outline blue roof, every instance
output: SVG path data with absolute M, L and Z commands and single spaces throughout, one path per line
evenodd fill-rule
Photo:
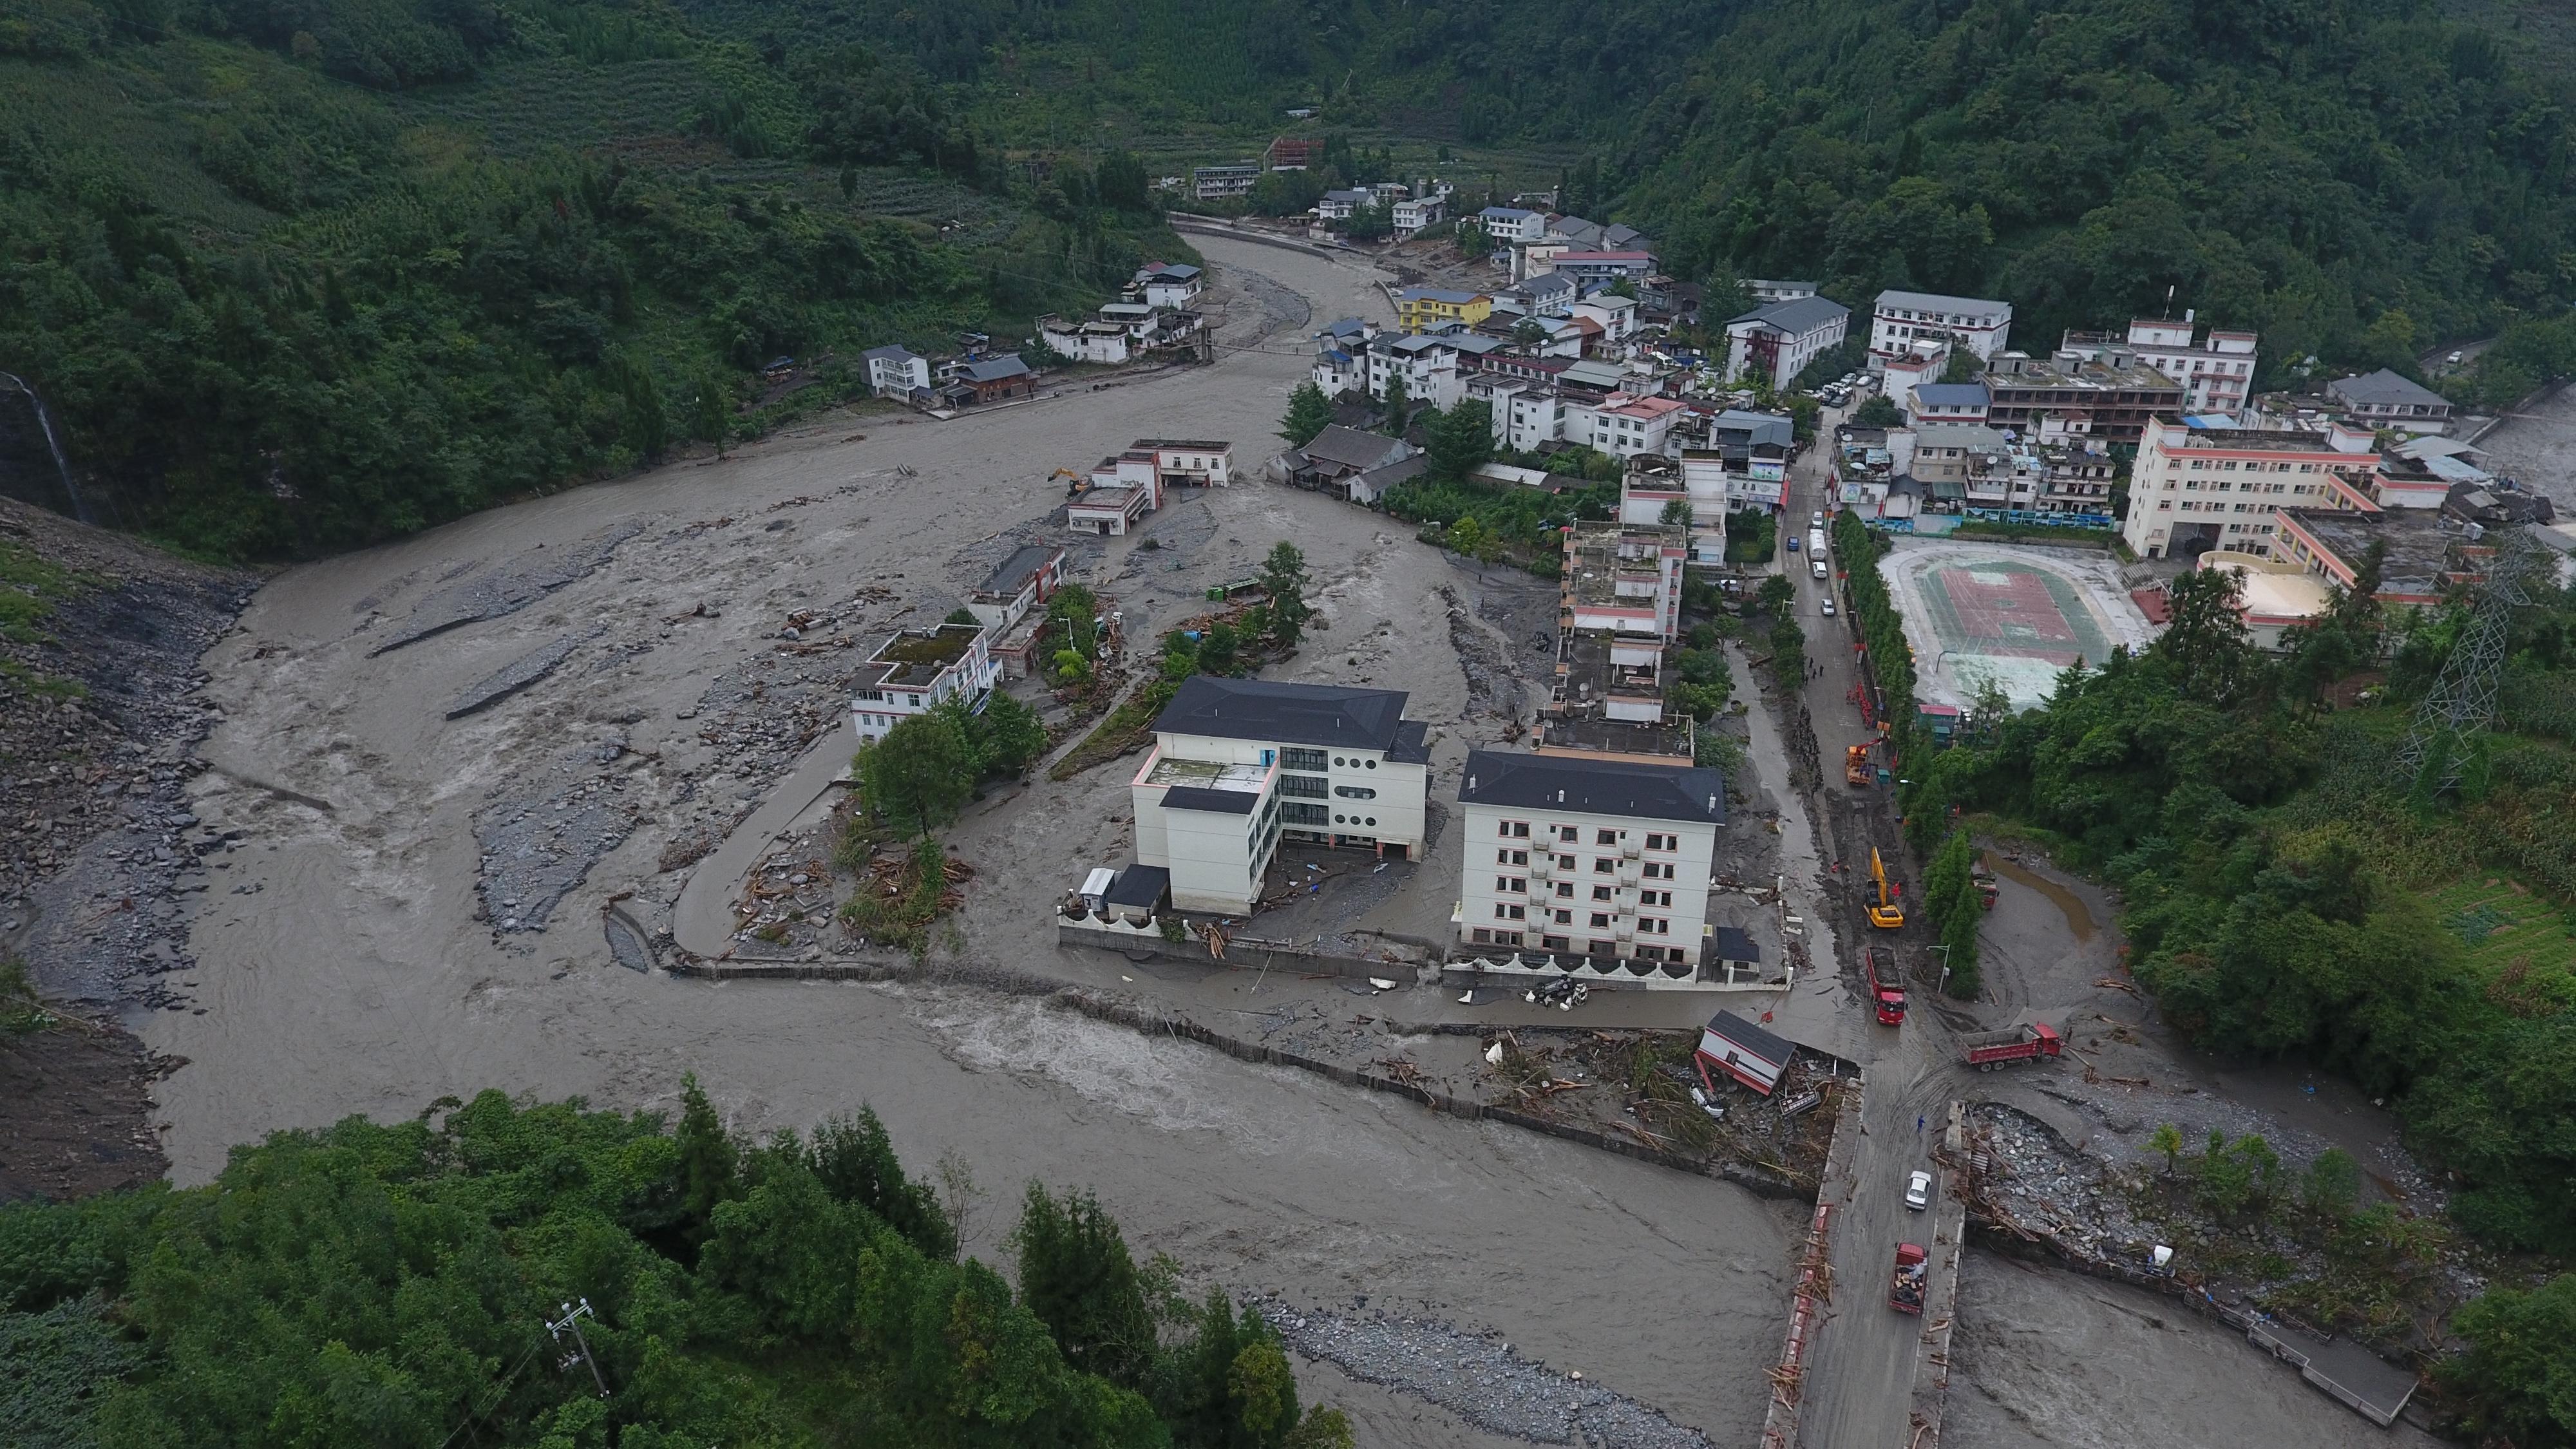
M 1338 362 L 1347 362 L 1351 360 L 1351 355 L 1348 351 L 1338 348 L 1331 348 L 1320 354 L 1323 360 Z
M 1911 390 L 1917 402 L 1928 407 L 1957 408 L 1971 407 L 1982 408 L 1989 405 L 1990 395 L 1985 385 L 1975 383 L 1945 384 L 1920 384 Z
M 2225 430 L 2238 428 L 2238 423 L 2234 418 L 2224 415 L 2205 414 L 2201 415 L 2187 415 L 2183 420 L 2189 428 L 2201 430 Z
M 1495 206 L 1488 206 L 1478 213 L 1480 219 L 1518 220 L 1539 214 L 1525 209 Z
M 1367 331 L 1368 324 L 1361 319 L 1353 317 L 1345 317 L 1332 322 L 1319 334 L 1340 337 L 1363 334 Z

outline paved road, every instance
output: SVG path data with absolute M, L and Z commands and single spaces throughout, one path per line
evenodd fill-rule
M 1908 1211 L 1901 1200 L 1907 1174 L 1918 1168 L 1939 1172 L 1929 1157 L 1934 1134 L 1955 1086 L 1944 1028 L 1917 985 L 1915 1011 L 1902 1029 L 1870 1025 L 1857 1035 L 1867 1086 L 1861 1137 L 1848 1176 L 1823 1186 L 1836 1211 L 1831 1232 L 1834 1299 L 1809 1356 L 1800 1441 L 1812 1449 L 1897 1449 L 1905 1443 L 1922 1320 L 1886 1306 L 1887 1279 L 1898 1242 L 1930 1243 L 1930 1215 Z M 1894 949 L 1906 967 L 1925 960 L 1926 931 L 1918 922 L 1897 933 L 1873 930 L 1857 910 L 1866 877 L 1867 839 L 1854 815 L 1831 797 L 1878 800 L 1884 792 L 1856 792 L 1841 782 L 1844 747 L 1872 739 L 1849 696 L 1860 677 L 1847 615 L 1822 616 L 1829 585 L 1800 572 L 1798 614 L 1821 672 L 1803 690 L 1824 771 L 1817 808 L 1828 824 L 1827 850 L 1847 865 L 1829 907 L 1846 958 L 1873 944 Z M 1829 508 L 1824 462 L 1830 444 L 1820 442 L 1792 471 L 1791 521 L 1802 534 L 1815 510 Z M 1828 413 L 1823 424 L 1827 438 L 1839 414 Z M 1866 1011 L 1855 993 L 1850 1012 Z

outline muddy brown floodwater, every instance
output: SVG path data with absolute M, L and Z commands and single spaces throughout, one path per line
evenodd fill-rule
M 944 611 L 1062 500 L 1053 468 L 1081 469 L 1139 436 L 1228 437 L 1256 475 L 1304 361 L 1307 322 L 1387 313 L 1377 273 L 1351 262 L 1209 238 L 1201 247 L 1227 281 L 1218 363 L 941 423 L 879 413 L 835 420 L 710 464 L 687 463 L 486 513 L 394 545 L 295 568 L 270 582 L 204 662 L 223 721 L 205 743 L 189 806 L 239 847 L 212 857 L 189 935 L 201 1014 L 157 1014 L 143 1036 L 188 1064 L 158 1085 L 156 1116 L 178 1181 L 205 1181 L 231 1144 L 356 1113 L 391 1119 L 481 1088 L 665 1110 L 694 1070 L 738 1129 L 758 1133 L 871 1103 L 916 1164 L 959 1151 L 991 1194 L 967 1223 L 970 1248 L 996 1256 L 1027 1180 L 1093 1187 L 1144 1250 L 1171 1253 L 1192 1273 L 1339 1323 L 1388 1313 L 1495 1343 L 1529 1401 L 1523 1363 L 1572 1372 L 1726 1445 L 1753 1440 L 1785 1319 L 1788 1261 L 1804 1210 L 1513 1129 L 1469 1122 L 1017 999 L 954 987 L 698 982 L 616 965 L 600 920 L 612 900 L 648 929 L 669 923 L 692 865 L 797 767 L 834 748 L 850 655 L 781 636 L 791 612 L 828 617 L 814 633 L 863 639 Z M 1283 537 L 1307 551 L 1324 625 L 1277 675 L 1401 686 L 1433 731 L 1433 800 L 1451 800 L 1465 750 L 1501 738 L 1527 692 L 1511 682 L 1529 581 L 1478 578 L 1379 515 L 1248 479 L 1169 508 L 1140 539 L 1080 542 L 1073 560 L 1141 641 L 1202 607 L 1206 585 L 1244 576 Z M 978 869 L 953 949 L 965 960 L 1137 994 L 1168 986 L 1114 956 L 1055 948 L 1046 907 L 1086 867 L 1124 855 L 1126 795 L 1117 766 L 985 802 L 951 836 Z M 2243 1442 L 2299 1443 L 2274 1422 L 2354 1427 L 2244 1351 L 2173 1358 L 2145 1337 L 2134 1372 L 2244 1425 Z M 1365 1445 L 1493 1446 L 1500 1411 L 1459 1412 L 1312 1361 L 1307 1385 L 1353 1410 Z M 1415 932 L 1446 920 L 1459 858 L 1453 834 L 1424 865 L 1368 887 L 1368 924 Z M 2058 1345 L 2001 1337 L 1969 1377 L 1998 1402 L 2039 1402 L 2054 1390 Z M 2091 1289 L 2048 1274 L 2025 1283 L 2034 1314 Z
M 297 567 L 269 584 L 205 663 L 226 719 L 206 744 L 193 807 L 245 836 L 214 872 L 193 929 L 205 1016 L 162 1014 L 144 1028 L 153 1045 L 189 1061 L 156 1094 L 176 1178 L 203 1181 L 233 1143 L 354 1113 L 408 1117 L 439 1095 L 489 1088 L 633 1107 L 671 1106 L 682 1071 L 697 1071 L 736 1126 L 757 1132 L 872 1103 L 916 1164 L 957 1148 L 993 1194 L 971 1226 L 976 1249 L 995 1254 L 1026 1180 L 1093 1186 L 1140 1243 L 1233 1288 L 1351 1315 L 1411 1311 L 1508 1340 L 1518 1356 L 1634 1397 L 1724 1443 L 1752 1433 L 1784 1315 L 1788 1214 L 1741 1191 L 1499 1127 L 1475 1125 L 1004 996 L 849 986 L 700 983 L 616 967 L 598 921 L 612 894 L 666 908 L 684 874 L 659 867 L 679 831 L 729 823 L 793 758 L 736 759 L 700 737 L 699 704 L 742 711 L 824 695 L 835 727 L 846 705 L 796 657 L 755 678 L 790 610 L 833 609 L 853 634 L 882 633 L 906 604 L 933 618 L 1062 499 L 1051 468 L 1080 469 L 1142 435 L 1233 438 L 1245 470 L 1263 465 L 1305 349 L 1301 324 L 1211 366 L 940 424 L 882 415 L 481 515 L 382 549 Z M 1120 539 L 1076 554 L 1140 636 L 1198 607 L 1209 578 L 1242 576 L 1281 537 L 1306 549 L 1329 624 L 1287 673 L 1354 676 L 1410 689 L 1449 763 L 1489 737 L 1451 643 L 1457 574 L 1387 518 L 1249 480 L 1155 519 L 1156 551 Z M 970 958 L 1115 982 L 1096 962 L 1058 961 L 1044 911 L 1065 878 L 1124 839 L 1115 766 L 1060 787 L 1044 782 L 959 832 L 989 891 L 964 917 Z M 1372 271 L 1285 251 L 1210 240 L 1211 259 L 1258 269 L 1288 290 L 1252 289 L 1227 327 L 1238 338 L 1313 312 L 1387 314 Z M 1358 1411 L 1367 1443 L 1499 1443 L 1452 1413 L 1315 1367 L 1313 1383 Z M 606 842 L 586 873 L 534 871 L 485 905 L 487 852 L 556 863 Z M 518 693 L 451 720 L 450 709 L 533 656 L 545 665 Z

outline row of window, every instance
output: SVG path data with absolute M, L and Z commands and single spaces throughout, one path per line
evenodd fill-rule
M 1677 878 L 1676 865 L 1672 862 L 1649 862 L 1642 862 L 1642 874 L 1645 878 L 1669 880 Z M 1507 866 L 1526 866 L 1529 862 L 1529 852 L 1525 850 L 1498 849 L 1496 864 Z M 1598 874 L 1612 874 L 1619 862 L 1615 857 L 1595 857 L 1592 870 Z M 1578 857 L 1571 855 L 1558 855 L 1553 857 L 1554 866 L 1561 871 L 1575 871 L 1578 867 Z M 1668 847 L 1649 845 L 1648 849 L 1664 849 Z
M 1679 849 L 1679 836 L 1674 833 L 1655 831 L 1644 834 L 1644 850 L 1673 851 Z M 1508 839 L 1531 839 L 1533 825 L 1526 821 L 1499 820 L 1498 837 Z M 1560 844 L 1578 843 L 1582 828 L 1571 825 L 1549 825 L 1542 831 L 1542 839 L 1551 834 Z M 1604 847 L 1622 844 L 1629 832 L 1611 828 L 1596 828 L 1593 844 Z M 1573 863 L 1569 857 L 1560 863 L 1569 866 Z
M 2190 471 L 2239 471 L 2241 461 L 2192 459 L 2189 464 Z M 2294 466 L 2288 462 L 2243 461 L 2242 472 L 2292 472 Z M 2321 465 L 2311 462 L 2296 465 L 2295 471 L 2305 474 L 2318 472 Z M 2167 471 L 2178 471 L 2182 469 L 2183 459 L 2167 457 Z
M 1475 943 L 1520 948 L 1534 944 L 1538 949 L 1553 953 L 1571 953 L 1576 949 L 1572 939 L 1565 935 L 1541 934 L 1535 943 L 1530 942 L 1527 932 L 1479 927 L 1472 930 L 1470 939 Z M 1689 959 L 1686 950 L 1681 947 L 1647 944 L 1633 947 L 1626 954 L 1629 958 L 1657 962 L 1681 962 Z M 1585 942 L 1585 954 L 1596 958 L 1613 959 L 1622 956 L 1614 941 L 1594 938 Z
M 1506 895 L 1525 895 L 1529 893 L 1527 878 L 1497 875 L 1495 892 Z M 1638 905 L 1671 907 L 1673 896 L 1671 891 L 1646 889 L 1639 892 Z M 1594 885 L 1589 898 L 1596 902 L 1608 903 L 1614 900 L 1614 887 L 1607 885 Z M 1571 899 L 1575 892 L 1574 882 L 1567 881 L 1554 883 L 1553 893 L 1557 898 Z
M 1671 918 L 1639 916 L 1635 918 L 1635 931 L 1641 935 L 1670 935 Z M 1527 919 L 1527 907 L 1516 903 L 1497 903 L 1493 909 L 1494 920 L 1521 921 Z M 1560 926 L 1573 925 L 1574 912 L 1566 909 L 1543 910 L 1541 916 Z M 1594 911 L 1588 913 L 1588 926 L 1594 929 L 1609 929 L 1613 923 L 1614 912 Z

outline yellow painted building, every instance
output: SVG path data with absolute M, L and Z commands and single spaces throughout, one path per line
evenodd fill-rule
M 1431 288 L 1403 288 L 1395 292 L 1400 329 L 1412 335 L 1453 323 L 1472 327 L 1484 321 L 1491 314 L 1492 300 L 1487 294 Z

